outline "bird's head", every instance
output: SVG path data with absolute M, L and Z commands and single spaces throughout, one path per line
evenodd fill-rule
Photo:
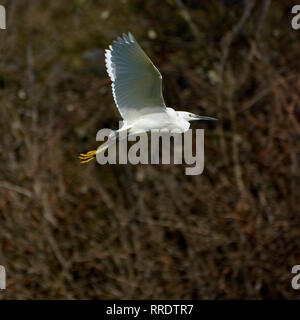
M 183 111 L 180 111 L 178 112 L 180 117 L 187 121 L 200 120 L 218 120 L 215 118 L 209 117 L 197 115 L 192 113 Z

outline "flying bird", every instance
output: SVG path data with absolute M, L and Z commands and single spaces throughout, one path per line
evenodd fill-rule
M 162 77 L 159 71 L 137 42 L 129 31 L 128 35 L 124 34 L 116 39 L 105 53 L 105 60 L 107 72 L 112 82 L 112 91 L 115 103 L 123 119 L 123 126 L 118 130 L 116 130 L 107 143 L 101 146 L 97 150 L 93 150 L 79 156 L 82 164 L 90 161 L 95 158 L 96 154 L 105 150 L 111 145 L 116 143 L 120 132 L 128 130 L 128 135 L 133 135 L 141 132 L 150 131 L 154 129 L 180 132 L 184 133 L 189 129 L 191 120 L 216 120 L 215 118 L 207 117 L 198 115 L 184 111 L 176 111 L 172 108 L 166 107 L 162 93 Z

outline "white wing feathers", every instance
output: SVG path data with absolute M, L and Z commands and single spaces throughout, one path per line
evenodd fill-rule
M 106 68 L 112 82 L 112 90 L 114 99 L 121 115 L 126 122 L 129 123 L 146 114 L 160 112 L 165 112 L 166 109 L 162 94 L 162 77 L 160 73 L 133 37 L 131 33 L 127 35 L 123 34 L 123 38 L 118 37 L 109 48 L 106 52 L 105 56 Z

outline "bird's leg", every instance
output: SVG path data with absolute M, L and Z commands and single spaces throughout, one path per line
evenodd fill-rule
M 97 150 L 91 150 L 84 154 L 80 154 L 79 158 L 81 163 L 86 163 L 94 159 L 96 155 L 97 154 L 103 152 L 107 149 L 112 145 L 116 143 L 119 138 L 119 134 L 117 131 L 114 136 L 107 141 L 107 142 L 102 144 Z M 126 134 L 122 139 L 126 138 L 127 136 Z
M 94 159 L 97 152 L 97 150 L 91 150 L 84 154 L 80 154 L 79 159 L 81 160 L 80 163 L 86 163 Z
M 88 152 L 84 154 L 80 154 L 79 159 L 81 160 L 80 163 L 86 163 L 94 159 L 96 155 L 97 154 L 104 151 L 112 144 L 116 142 L 116 139 L 114 139 L 108 143 L 105 143 L 98 148 L 97 150 L 93 150 L 89 151 Z

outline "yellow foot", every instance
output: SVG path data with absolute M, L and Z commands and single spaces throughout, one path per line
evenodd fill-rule
M 97 152 L 97 150 L 93 150 L 91 151 L 90 151 L 85 154 L 80 154 L 79 159 L 81 160 L 80 163 L 86 163 L 94 159 Z

